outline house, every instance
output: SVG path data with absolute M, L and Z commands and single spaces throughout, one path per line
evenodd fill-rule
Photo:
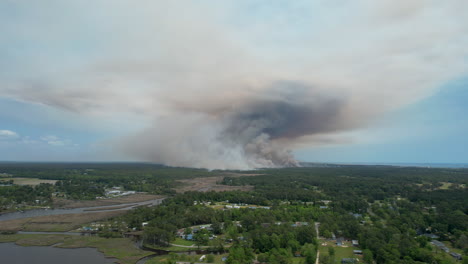
M 362 214 L 355 213 L 351 215 L 353 215 L 353 217 L 357 218 L 361 218 L 362 216 Z
M 143 231 L 134 231 L 132 232 L 128 232 L 124 233 L 124 237 L 129 238 L 131 238 L 135 240 L 140 240 L 143 236 Z
M 178 229 L 176 235 L 179 237 L 183 238 L 185 234 L 185 230 L 183 227 L 182 229 Z
M 448 253 L 455 259 L 458 260 L 462 260 L 462 255 L 454 252 L 450 252 L 452 253 Z
M 353 254 L 358 255 L 362 255 L 363 253 L 363 251 L 361 250 L 353 250 Z
M 193 240 L 193 234 L 187 234 L 186 236 L 185 234 L 185 239 L 188 240 Z
M 431 243 L 440 249 L 447 253 L 451 251 L 441 242 L 436 240 L 432 240 Z
M 343 246 L 344 240 L 344 238 L 343 237 L 339 237 L 336 242 L 336 245 L 339 246 Z
M 357 247 L 359 246 L 359 244 L 358 240 L 352 240 L 352 246 Z
M 341 261 L 342 264 L 349 263 L 357 263 L 357 259 L 353 258 L 342 258 Z
M 439 238 L 440 237 L 434 234 L 425 233 L 425 234 L 422 235 L 424 236 L 434 240 Z

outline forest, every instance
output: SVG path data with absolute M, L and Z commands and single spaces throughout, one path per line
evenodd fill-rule
M 435 254 L 437 247 L 430 243 L 433 238 L 446 242 L 462 255 L 468 255 L 468 209 L 467 170 L 387 167 L 389 166 L 346 166 L 330 168 L 306 168 L 270 169 L 262 170 L 262 175 L 243 177 L 224 177 L 222 183 L 230 185 L 252 185 L 255 189 L 250 192 L 191 192 L 177 195 L 165 201 L 162 206 L 155 208 L 142 208 L 129 213 L 125 219 L 131 227 L 141 229 L 141 222 L 149 221 L 148 227 L 144 228 L 146 243 L 164 245 L 173 241 L 177 229 L 202 224 L 222 225 L 221 233 L 234 242 L 228 248 L 220 248 L 230 252 L 227 263 L 249 263 L 255 258 L 261 262 L 272 263 L 291 263 L 295 255 L 305 256 L 304 263 L 314 263 L 317 246 L 313 224 L 318 221 L 320 236 L 327 240 L 337 237 L 358 241 L 363 252 L 363 262 L 370 263 L 453 263 L 455 260 Z M 237 204 L 251 204 L 268 206 L 269 210 L 242 208 L 217 210 L 205 205 L 222 201 Z M 328 256 L 321 259 L 322 263 L 334 263 L 334 259 Z M 294 226 L 298 222 L 308 224 L 300 227 Z
M 0 164 L 0 173 L 13 177 L 29 177 L 57 180 L 55 184 L 41 184 L 33 187 L 15 185 L 6 180 L 0 188 L 3 206 L 9 203 L 32 203 L 39 199 L 47 200 L 55 193 L 60 193 L 72 199 L 95 199 L 106 188 L 119 185 L 125 189 L 165 195 L 167 197 L 161 205 L 153 207 L 139 207 L 109 221 L 111 228 L 100 228 L 100 235 L 111 238 L 124 236 L 127 232 L 140 232 L 144 245 L 161 249 L 170 248 L 175 241 L 191 240 L 199 247 L 213 253 L 227 254 L 226 264 L 251 263 L 255 260 L 261 263 L 315 263 L 317 252 L 327 248 L 320 256 L 320 262 L 326 264 L 343 262 L 339 254 L 341 241 L 358 241 L 356 248 L 360 254 L 355 258 L 365 263 L 468 263 L 468 170 L 386 166 L 330 166 L 270 169 L 262 169 L 243 173 L 182 168 L 173 168 L 149 164 L 60 164 L 50 165 Z M 223 175 L 218 184 L 230 186 L 251 186 L 250 191 L 199 192 L 193 191 L 182 193 L 175 192 L 180 184 L 176 180 Z M 450 255 L 437 246 L 439 242 L 455 255 Z

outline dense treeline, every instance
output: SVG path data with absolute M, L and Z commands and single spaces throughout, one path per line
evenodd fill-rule
M 52 194 L 54 190 L 53 185 L 44 183 L 36 186 L 19 186 L 21 185 L 4 186 L 0 187 L 0 212 L 7 208 L 24 204 L 43 205 L 49 205 L 52 200 Z
M 316 234 L 314 224 L 305 221 L 303 226 L 297 226 L 293 223 L 312 219 L 318 216 L 319 211 L 316 207 L 303 205 L 299 206 L 274 206 L 269 209 L 251 209 L 247 208 L 228 210 L 221 210 L 201 205 L 193 205 L 194 201 L 215 198 L 219 200 L 227 200 L 240 192 L 227 192 L 219 193 L 210 192 L 206 193 L 192 193 L 182 194 L 167 200 L 160 206 L 152 208 L 137 208 L 121 218 L 131 228 L 144 229 L 144 239 L 146 243 L 165 246 L 172 242 L 175 238 L 176 229 L 205 224 L 212 224 L 214 234 L 224 234 L 226 239 L 230 239 L 233 244 L 229 249 L 230 255 L 227 263 L 247 263 L 252 260 L 255 254 L 259 254 L 260 259 L 265 259 L 272 263 L 290 263 L 290 259 L 296 252 L 300 252 L 311 261 L 307 263 L 314 263 L 317 246 Z M 225 251 L 222 241 L 213 240 L 211 251 Z M 143 222 L 150 222 L 143 228 Z
M 151 164 L 123 163 L 55 163 L 51 164 L 45 163 L 0 163 L 0 173 L 9 177 L 20 177 L 58 180 L 52 190 L 52 192 L 60 192 L 62 196 L 69 199 L 84 200 L 91 200 L 104 195 L 104 189 L 116 186 L 122 187 L 123 189 L 154 194 L 159 194 L 170 195 L 175 194 L 174 188 L 179 184 L 175 180 L 216 175 L 218 173 L 200 169 L 178 168 L 173 168 Z M 13 191 L 21 187 L 1 186 L 0 187 L 10 194 L 4 197 L 6 204 L 19 200 L 27 203 L 29 200 L 22 198 L 22 191 Z M 12 184 L 3 180 L 2 184 Z
M 454 263 L 454 259 L 443 257 L 430 242 L 430 236 L 435 237 L 468 256 L 468 169 L 445 169 L 411 168 L 384 166 L 341 166 L 306 168 L 265 169 L 256 171 L 254 176 L 243 177 L 227 172 L 180 168 L 171 168 L 148 164 L 0 164 L 0 173 L 7 173 L 17 177 L 33 177 L 58 180 L 55 185 L 44 184 L 34 187 L 12 185 L 0 187 L 1 204 L 22 203 L 34 203 L 38 200 L 49 200 L 53 192 L 61 192 L 74 199 L 91 199 L 102 194 L 107 187 L 120 186 L 125 189 L 170 195 L 161 206 L 149 208 L 138 208 L 121 217 L 120 225 L 109 232 L 109 236 L 118 235 L 131 229 L 143 230 L 145 243 L 161 246 L 166 246 L 174 240 L 178 229 L 209 223 L 213 228 L 212 235 L 220 235 L 223 239 L 217 238 L 208 243 L 213 251 L 229 251 L 228 263 L 250 263 L 252 259 L 269 263 L 290 263 L 294 255 L 303 256 L 305 263 L 315 263 L 317 244 L 314 222 L 320 222 L 319 234 L 327 239 L 334 237 L 359 240 L 360 246 L 364 253 L 363 262 L 371 263 Z M 175 194 L 176 180 L 198 177 L 217 176 L 224 173 L 223 185 L 251 185 L 255 190 L 247 192 L 236 191 L 224 192 L 188 192 L 184 194 Z M 264 208 L 232 208 L 224 210 L 210 205 L 217 202 L 255 205 Z M 208 234 L 202 231 L 194 234 L 194 242 L 199 245 L 207 244 Z M 323 257 L 321 263 L 333 263 L 333 258 Z M 226 240 L 232 241 L 229 248 L 225 248 Z
M 230 185 L 253 185 L 257 194 L 266 199 L 312 202 L 324 206 L 323 199 L 332 201 L 328 206 L 329 211 L 324 211 L 319 215 L 320 233 L 327 237 L 334 235 L 360 240 L 362 248 L 378 263 L 441 263 L 445 260 L 437 259 L 428 243 L 429 239 L 423 236 L 416 236 L 421 233 L 430 233 L 450 242 L 454 247 L 464 250 L 464 254 L 468 256 L 468 189 L 466 188 L 468 180 L 468 169 L 447 169 L 407 168 L 384 166 L 339 166 L 330 168 L 296 168 L 263 170 L 264 175 L 252 177 L 225 178 L 222 183 Z

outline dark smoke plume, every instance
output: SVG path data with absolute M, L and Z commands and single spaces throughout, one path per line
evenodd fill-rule
M 244 168 L 298 166 L 298 162 L 294 158 L 291 152 L 283 142 L 294 140 L 306 136 L 343 130 L 347 128 L 346 123 L 342 122 L 342 109 L 345 103 L 343 99 L 322 94 L 316 91 L 311 87 L 298 82 L 282 81 L 274 84 L 261 93 L 233 103 L 233 107 L 217 107 L 213 110 L 205 110 L 202 103 L 197 110 L 192 107 L 189 112 L 186 108 L 172 119 L 157 120 L 157 125 L 134 137 L 128 138 L 124 149 L 147 160 L 155 160 L 168 164 L 178 166 L 197 166 L 201 167 L 230 169 L 237 168 Z

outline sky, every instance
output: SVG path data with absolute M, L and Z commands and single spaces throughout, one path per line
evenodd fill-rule
M 0 140 L 0 161 L 144 161 L 176 166 L 200 167 L 211 169 L 247 169 L 265 167 L 297 166 L 298 161 L 319 162 L 406 163 L 468 163 L 468 121 L 468 19 L 468 2 L 463 0 L 445 1 L 416 0 L 300 1 L 233 0 L 229 1 L 152 1 L 100 0 L 44 1 L 38 2 L 6 0 L 0 2 Z

